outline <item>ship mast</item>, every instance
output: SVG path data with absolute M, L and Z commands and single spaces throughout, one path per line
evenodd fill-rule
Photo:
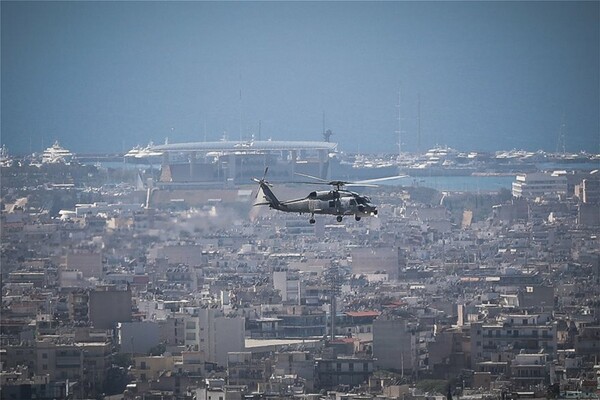
M 420 155 L 421 149 L 421 101 L 420 94 L 419 92 L 418 98 L 418 102 L 417 107 L 418 105 L 417 114 L 418 129 L 417 146 L 417 151 Z
M 397 106 L 398 110 L 398 114 L 397 118 L 398 122 L 398 128 L 396 132 L 398 136 L 398 158 L 400 159 L 402 152 L 402 136 L 401 115 L 401 89 L 399 86 L 398 93 L 398 102 Z
M 563 158 L 566 153 L 566 140 L 565 136 L 566 126 L 566 117 L 564 111 L 561 119 L 561 123 L 559 131 L 559 135 L 556 148 L 556 153 L 560 154 L 562 150 L 562 154 Z

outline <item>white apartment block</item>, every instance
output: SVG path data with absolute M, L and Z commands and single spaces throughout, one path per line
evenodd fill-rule
M 215 362 L 219 365 L 223 366 L 227 366 L 227 352 L 243 352 L 245 348 L 244 336 L 245 326 L 245 319 L 239 316 L 233 317 L 225 316 L 221 310 L 213 308 L 194 308 L 191 313 L 185 316 L 185 345 L 191 347 L 196 351 L 202 352 L 205 356 L 205 361 L 210 362 Z
M 522 197 L 528 199 L 534 199 L 539 197 L 550 196 L 555 197 L 562 194 L 563 195 L 567 193 L 567 176 L 558 172 L 548 173 L 541 172 L 539 173 L 534 173 L 520 174 L 516 176 L 516 181 L 512 183 L 512 192 L 513 196 L 518 198 Z

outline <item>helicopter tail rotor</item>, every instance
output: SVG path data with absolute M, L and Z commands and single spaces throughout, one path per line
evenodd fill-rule
M 261 191 L 261 188 L 264 192 L 263 186 L 272 187 L 274 186 L 267 181 L 266 182 L 266 177 L 269 167 L 267 166 L 264 171 L 262 179 L 254 178 L 256 177 L 251 178 L 251 180 L 259 184 L 259 191 L 258 189 L 255 195 L 255 199 L 256 199 Z
M 252 182 L 253 181 L 259 184 L 259 188 L 255 196 L 255 201 L 254 206 L 263 205 L 268 205 L 272 208 L 279 209 L 282 207 L 281 203 L 270 189 L 273 185 L 266 181 L 266 177 L 268 170 L 268 165 L 265 169 L 262 179 L 252 178 Z M 261 192 L 264 199 L 264 202 L 255 202 L 259 195 Z

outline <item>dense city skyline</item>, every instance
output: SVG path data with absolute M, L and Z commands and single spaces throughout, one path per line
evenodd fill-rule
M 225 132 L 230 139 L 249 138 L 251 134 L 277 140 L 320 140 L 324 124 L 343 151 L 397 152 L 398 98 L 400 93 L 403 150 L 414 151 L 438 144 L 464 149 L 485 150 L 518 148 L 553 151 L 560 147 L 559 134 L 564 123 L 565 150 L 599 152 L 599 2 L 387 2 L 379 3 L 227 2 L 2 2 L 2 141 L 15 155 L 41 150 L 57 140 L 74 152 L 121 151 L 150 142 L 219 140 Z

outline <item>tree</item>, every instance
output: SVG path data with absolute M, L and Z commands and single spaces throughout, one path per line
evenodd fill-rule
M 161 343 L 153 347 L 149 350 L 149 355 L 152 356 L 161 356 L 166 350 L 166 345 L 163 343 Z

